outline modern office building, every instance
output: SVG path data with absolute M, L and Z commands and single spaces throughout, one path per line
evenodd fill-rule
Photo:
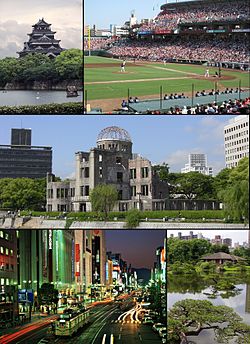
M 185 167 L 181 169 L 181 173 L 196 172 L 203 173 L 201 174 L 212 176 L 213 174 L 213 169 L 212 167 L 208 167 L 207 160 L 207 155 L 205 154 L 196 154 L 193 153 L 189 154 L 189 161 L 186 165 L 185 163 Z
M 71 289 L 75 279 L 74 250 L 74 234 L 72 230 L 44 229 L 45 230 L 27 229 L 20 229 L 18 232 L 18 263 L 19 267 L 18 276 L 18 284 L 20 289 L 31 289 L 37 292 L 43 283 L 53 283 L 57 289 L 65 291 Z
M 12 129 L 11 134 L 11 145 L 0 145 L 0 178 L 42 178 L 46 177 L 47 173 L 51 173 L 52 169 L 52 147 L 34 146 L 31 145 L 31 129 Z
M 31 129 L 19 129 L 12 128 L 11 133 L 11 145 L 16 146 L 31 146 L 31 136 L 32 132 Z
M 0 321 L 7 322 L 15 319 L 18 314 L 17 291 L 17 278 L 18 274 L 17 257 L 17 241 L 16 230 L 2 229 L 0 232 Z
M 239 161 L 245 157 L 249 157 L 249 115 L 239 115 L 229 120 L 227 125 L 224 128 L 224 137 L 225 159 L 225 163 L 227 168 L 232 168 L 237 166 Z
M 97 138 L 97 147 L 92 149 L 88 152 L 78 152 L 75 154 L 76 168 L 75 179 L 62 182 L 55 182 L 54 175 L 49 173 L 47 179 L 47 211 L 91 211 L 91 204 L 89 198 L 90 191 L 96 186 L 100 184 L 105 184 L 112 185 L 118 190 L 119 201 L 115 210 L 125 211 L 131 208 L 146 209 L 150 210 L 164 207 L 164 202 L 168 197 L 168 188 L 167 183 L 161 181 L 156 173 L 150 161 L 132 153 L 132 141 L 127 131 L 117 127 L 109 127 L 102 130 Z

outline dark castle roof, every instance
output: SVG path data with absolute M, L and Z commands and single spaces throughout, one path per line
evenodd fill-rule
M 60 43 L 59 45 L 60 40 L 56 40 L 54 37 L 56 31 L 52 31 L 50 27 L 51 25 L 42 18 L 36 24 L 32 25 L 33 28 L 32 33 L 28 34 L 29 38 L 29 42 L 24 42 L 24 47 L 22 51 L 18 52 L 20 58 L 28 54 L 37 52 L 45 54 L 51 57 L 55 57 L 61 53 L 65 49 L 61 48 Z

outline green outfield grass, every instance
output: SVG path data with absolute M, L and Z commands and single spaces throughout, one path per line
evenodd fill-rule
M 225 87 L 238 87 L 240 79 L 242 87 L 249 88 L 249 78 L 248 73 L 242 73 L 238 71 L 222 70 L 222 75 L 234 78 L 230 80 L 221 80 L 215 78 L 212 80 L 197 79 L 196 77 L 203 76 L 207 67 L 205 66 L 174 64 L 169 63 L 166 67 L 160 63 L 146 63 L 138 66 L 134 66 L 133 62 L 127 62 L 126 69 L 126 73 L 120 73 L 120 61 L 116 59 L 97 57 L 84 57 L 84 64 L 107 64 L 99 67 L 89 68 L 86 65 L 84 76 L 85 88 L 88 92 L 88 100 L 118 98 L 126 100 L 129 88 L 130 96 L 150 96 L 159 94 L 161 85 L 163 88 L 163 93 L 191 93 L 193 83 L 195 91 L 208 90 L 215 88 L 216 80 L 221 89 Z M 218 68 L 209 67 L 210 75 L 214 75 Z M 110 67 L 107 65 L 112 63 L 117 65 Z M 169 79 L 170 80 L 153 80 L 156 79 Z M 191 73 L 195 73 L 194 78 Z

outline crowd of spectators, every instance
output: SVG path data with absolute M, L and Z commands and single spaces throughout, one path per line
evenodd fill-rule
M 149 31 L 159 29 L 175 30 L 179 24 L 186 23 L 210 23 L 215 21 L 219 21 L 221 22 L 226 21 L 241 20 L 244 18 L 249 18 L 249 8 L 243 0 L 237 0 L 239 1 L 229 2 L 223 1 L 214 3 L 208 2 L 196 4 L 189 3 L 185 6 L 176 6 L 175 10 L 171 7 L 172 8 L 167 7 L 161 12 L 158 15 L 150 24 L 144 25 L 140 28 L 140 31 Z
M 116 40 L 115 38 L 91 38 L 90 41 L 90 50 L 94 50 L 109 49 L 113 44 Z M 89 40 L 88 38 L 84 38 L 84 50 L 89 50 Z
M 109 50 L 114 56 L 118 57 L 149 60 L 154 61 L 172 60 L 213 61 L 249 63 L 249 54 L 248 43 L 245 38 L 239 39 L 232 39 L 232 37 L 224 38 L 211 37 L 211 38 L 200 36 L 199 38 L 195 37 L 174 37 L 167 41 L 155 41 L 151 42 L 145 40 L 137 41 L 124 41 L 116 44 Z
M 205 105 L 198 104 L 194 106 L 172 107 L 168 110 L 163 112 L 158 110 L 150 111 L 145 112 L 148 114 L 185 114 L 222 114 L 250 114 L 250 97 L 240 100 L 236 100 L 230 99 L 226 101 L 219 105 L 219 104 L 215 102 Z

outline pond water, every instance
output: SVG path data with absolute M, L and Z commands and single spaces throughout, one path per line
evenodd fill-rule
M 224 305 L 230 307 L 242 317 L 243 322 L 250 325 L 250 278 L 229 277 L 230 282 L 234 283 L 237 288 L 237 292 L 233 293 L 228 293 L 220 291 L 215 298 L 211 298 L 208 294 L 212 294 L 212 287 L 213 283 L 209 282 L 209 280 L 198 279 L 193 276 L 188 276 L 182 277 L 176 276 L 178 277 L 170 277 L 168 284 L 168 308 L 170 308 L 177 302 L 185 299 L 204 300 L 209 300 L 215 305 Z M 214 337 L 214 330 L 204 330 L 197 336 L 189 336 L 188 339 L 194 343 L 199 344 L 218 344 Z M 232 340 L 228 343 L 235 344 L 235 340 Z
M 83 92 L 79 90 L 79 97 L 66 97 L 66 91 L 47 91 L 43 90 L 39 91 L 33 90 L 9 90 L 7 91 L 0 91 L 0 106 L 11 106 L 34 105 L 38 105 L 56 103 L 61 104 L 59 103 L 78 102 L 83 102 Z

